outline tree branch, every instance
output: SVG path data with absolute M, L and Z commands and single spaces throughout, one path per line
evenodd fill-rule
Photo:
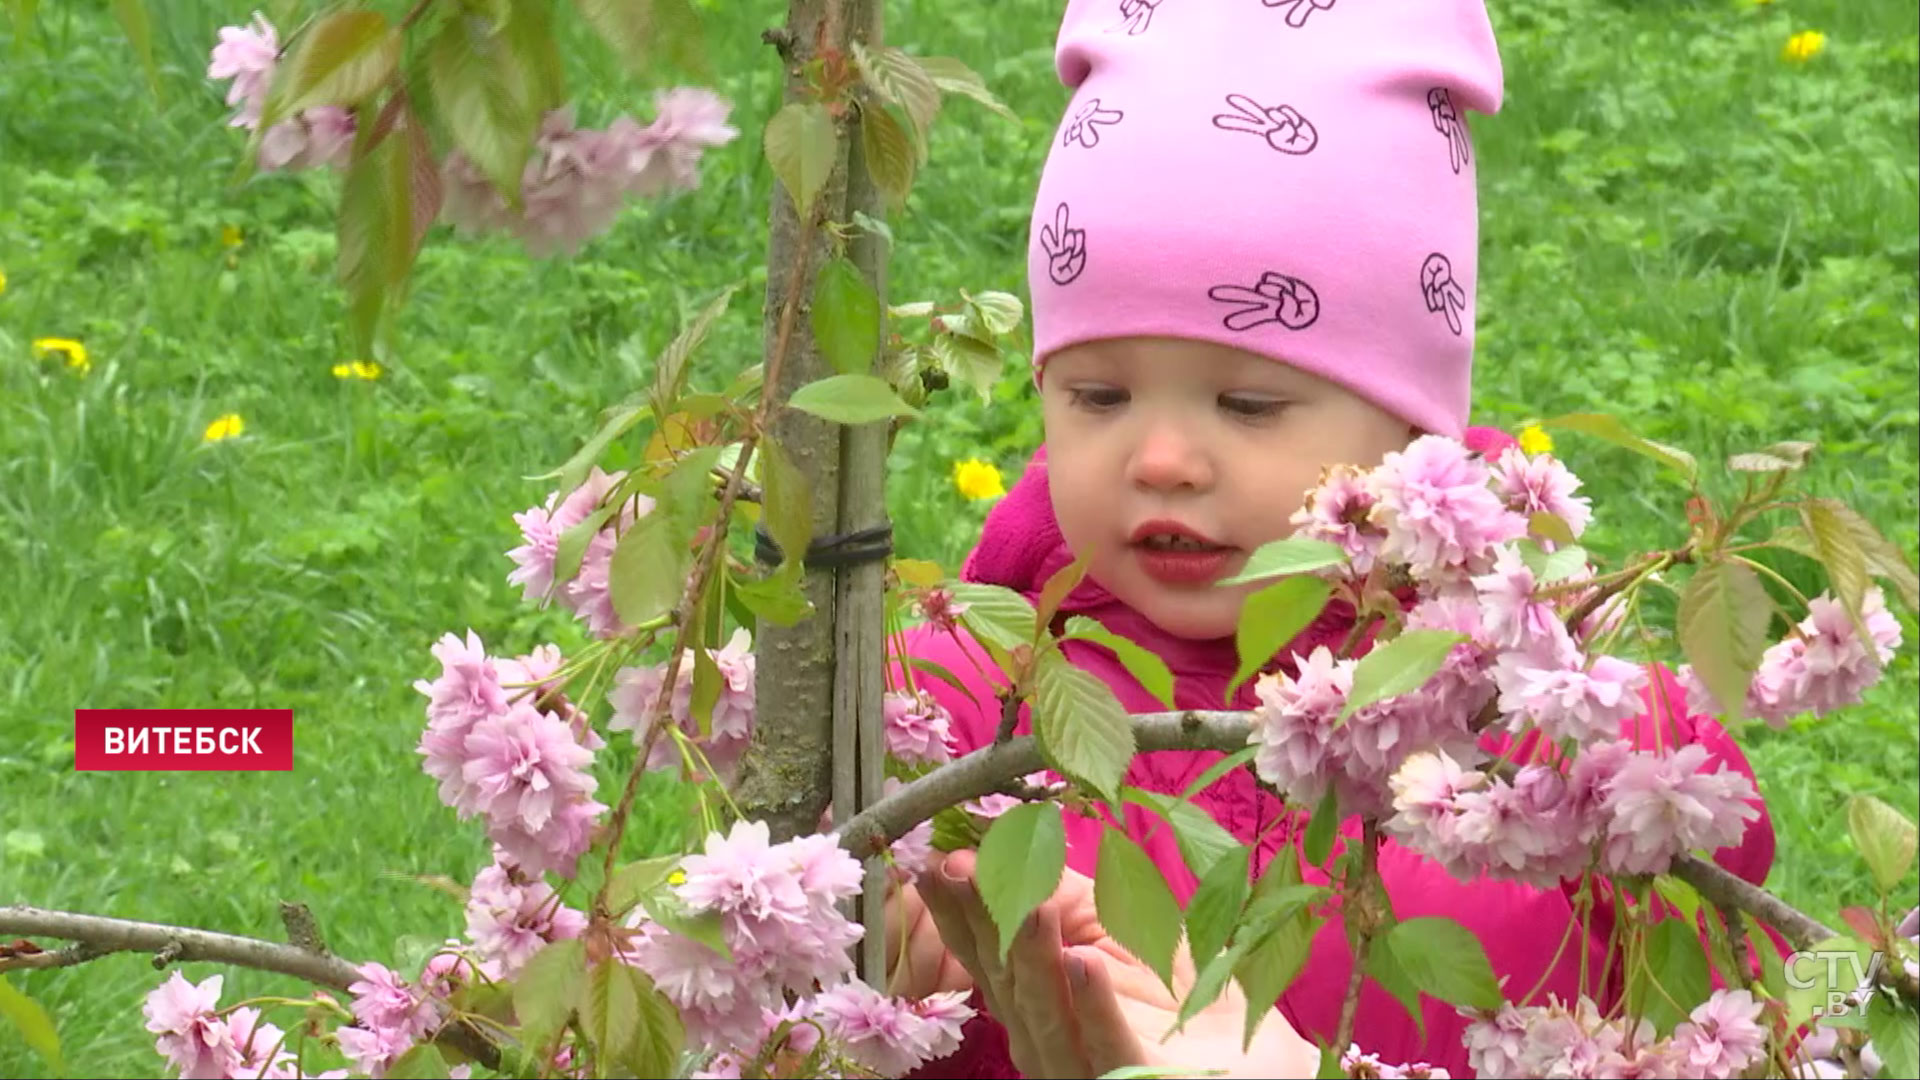
M 1004 785 L 1045 766 L 1031 735 L 1005 742 L 993 744 L 944 765 L 902 787 L 849 820 L 838 832 L 842 846 L 860 858 L 875 854 L 938 811 L 1001 790 Z M 1669 873 L 1693 886 L 1704 899 L 1752 915 L 1779 930 L 1795 948 L 1805 949 L 1836 934 L 1831 929 L 1778 897 L 1707 860 L 1688 854 L 1676 859 Z M 1248 746 L 1252 713 L 1221 711 L 1190 711 L 1137 714 L 1131 717 L 1138 752 L 1173 750 L 1210 750 L 1230 753 Z
M 175 962 L 210 962 L 291 976 L 345 994 L 362 978 L 354 964 L 338 957 L 295 945 L 187 927 L 15 905 L 0 907 L 0 935 L 38 936 L 72 941 L 77 944 L 57 950 L 0 957 L 0 972 L 17 968 L 43 969 L 70 966 L 121 952 L 153 953 L 152 965 L 160 970 Z M 436 1038 L 442 1039 L 490 1069 L 499 1069 L 502 1059 L 499 1047 L 464 1020 L 443 1027 Z
M 291 976 L 343 992 L 362 978 L 350 962 L 293 945 L 185 927 L 13 905 L 0 908 L 0 933 L 58 938 L 81 943 L 82 948 L 38 955 L 90 952 L 84 959 L 93 959 L 116 952 L 133 951 L 158 954 L 166 950 L 174 961 L 224 963 Z M 71 959 L 55 967 L 85 961 Z M 0 963 L 11 964 L 24 956 Z

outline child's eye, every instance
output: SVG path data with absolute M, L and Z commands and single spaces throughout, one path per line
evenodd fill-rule
M 1076 387 L 1069 390 L 1071 403 L 1075 406 L 1095 411 L 1105 411 L 1127 403 L 1130 397 L 1127 390 L 1111 387 Z
M 1234 416 L 1250 419 L 1266 418 L 1278 414 L 1286 403 L 1279 399 L 1262 395 L 1236 394 L 1221 394 L 1218 400 L 1220 407 Z

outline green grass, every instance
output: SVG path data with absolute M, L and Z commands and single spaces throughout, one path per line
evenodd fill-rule
M 458 908 L 412 875 L 470 877 L 486 845 L 438 803 L 413 754 L 433 639 L 471 626 L 500 647 L 581 643 L 576 625 L 519 605 L 504 580 L 515 512 L 548 490 L 523 478 L 563 461 L 685 317 L 730 283 L 748 285 L 701 361 L 709 378 L 756 358 L 770 180 L 756 134 L 777 102 L 778 70 L 757 35 L 785 11 L 782 3 L 707 3 L 717 89 L 734 99 L 742 140 L 709 158 L 701 191 L 637 207 L 574 261 L 532 262 L 508 242 L 436 239 L 422 260 L 397 363 L 375 384 L 335 380 L 331 365 L 349 359 L 340 296 L 330 282 L 332 177 L 271 177 L 227 187 L 242 140 L 202 72 L 218 26 L 243 21 L 254 5 L 152 0 L 166 98 L 152 99 L 102 1 L 42 4 L 38 44 L 0 43 L 0 517 L 0 900 L 279 936 L 275 900 L 308 902 L 339 954 L 394 960 L 463 928 Z M 1784 0 L 1758 9 L 1729 0 L 1492 0 L 1508 79 L 1505 110 L 1475 122 L 1484 210 L 1478 412 L 1493 424 L 1573 410 L 1610 410 L 1707 461 L 1785 437 L 1822 443 L 1813 483 L 1858 505 L 1913 558 L 1920 469 L 1916 187 L 1916 13 L 1906 0 Z M 1050 65 L 1059 0 L 952 3 L 890 3 L 892 44 L 967 60 L 1025 120 L 1016 126 L 961 102 L 936 126 L 932 165 L 895 228 L 892 299 L 947 297 L 962 287 L 1023 292 L 1028 201 L 1064 96 Z M 1916 814 L 1916 625 L 1904 618 L 1908 648 L 1867 705 L 1840 720 L 1742 732 L 1780 836 L 1772 887 L 1816 915 L 1874 898 L 1845 829 L 1845 798 L 1868 791 Z M 75 707 L 293 707 L 299 757 L 292 775 L 74 774 L 70 763 Z M 951 462 L 978 455 L 1015 474 L 1040 435 L 1025 381 L 1011 373 L 991 406 L 959 401 L 901 439 L 890 481 L 900 548 L 956 568 L 984 513 L 951 490 Z M 137 1007 L 158 973 L 127 957 L 11 979 L 54 1014 L 73 1075 L 158 1075 Z M 1684 492 L 1640 459 L 1567 435 L 1560 444 L 1603 511 L 1590 546 L 1618 557 L 1672 539 Z M 585 123 L 651 109 L 649 84 L 623 80 L 602 52 L 579 49 L 570 69 Z M 84 379 L 34 361 L 29 342 L 48 335 L 83 340 L 94 366 Z M 641 844 L 670 844 L 682 816 L 673 792 L 654 785 L 637 831 Z M 1828 49 L 1805 66 L 1779 60 L 1784 39 L 1803 27 L 1827 32 Z M 202 447 L 201 430 L 228 411 L 245 417 L 244 439 Z M 11 1034 L 0 1034 L 0 1070 L 46 1074 Z M 298 985 L 231 972 L 226 995 L 300 990 Z M 229 224 L 246 238 L 230 253 L 219 238 Z

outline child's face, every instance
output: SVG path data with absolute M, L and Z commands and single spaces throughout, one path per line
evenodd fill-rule
M 1293 532 L 1289 519 L 1328 466 L 1345 463 L 1368 468 L 1415 437 L 1410 425 L 1334 383 L 1260 356 L 1221 345 L 1174 339 L 1132 338 L 1090 343 L 1062 350 L 1048 359 L 1042 384 L 1051 497 L 1065 540 L 1076 555 L 1092 555 L 1088 573 L 1119 598 L 1170 633 L 1199 640 L 1233 635 L 1244 599 L 1260 585 L 1220 588 L 1212 583 L 1237 574 L 1255 548 Z M 1164 533 L 1183 532 L 1191 539 L 1171 550 Z

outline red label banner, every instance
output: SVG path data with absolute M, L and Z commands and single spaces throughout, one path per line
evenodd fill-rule
M 77 771 L 291 771 L 293 767 L 292 709 L 79 709 L 75 711 L 75 767 Z

